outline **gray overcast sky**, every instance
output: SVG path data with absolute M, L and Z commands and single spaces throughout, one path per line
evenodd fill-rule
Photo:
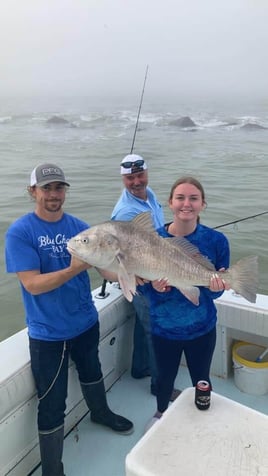
M 268 81 L 268 0 L 30 0 L 2 0 L 0 7 L 0 44 L 1 78 L 0 94 L 39 93 L 59 94 L 126 93 L 134 91 L 142 84 L 147 63 L 149 65 L 150 89 L 156 93 L 189 91 L 234 92 L 242 91 L 249 94 L 266 93 Z

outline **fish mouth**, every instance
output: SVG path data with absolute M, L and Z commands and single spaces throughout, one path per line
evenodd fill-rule
M 67 245 L 67 250 L 73 255 L 78 256 L 75 249 L 73 248 L 68 244 Z

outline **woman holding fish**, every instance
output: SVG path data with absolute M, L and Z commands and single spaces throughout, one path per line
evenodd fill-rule
M 144 290 L 150 301 L 150 308 L 153 343 L 158 366 L 159 376 L 157 399 L 157 410 L 151 423 L 152 424 L 160 418 L 163 412 L 167 409 L 180 363 L 181 357 L 184 352 L 193 386 L 200 380 L 206 380 L 210 383 L 210 366 L 216 342 L 216 308 L 213 300 L 220 297 L 224 290 L 230 287 L 215 273 L 211 279 L 209 288 L 200 286 L 199 306 L 191 302 L 191 288 L 179 289 L 169 286 L 168 280 L 162 279 L 145 285 Z M 214 264 L 216 270 L 223 270 L 228 268 L 230 255 L 228 240 L 223 234 L 199 223 L 199 214 L 206 206 L 204 189 L 197 179 L 191 177 L 184 177 L 177 180 L 172 187 L 169 198 L 169 206 L 173 213 L 173 221 L 156 231 L 164 238 L 179 237 L 185 237 L 193 246 L 189 245 L 189 253 L 197 260 L 206 257 Z

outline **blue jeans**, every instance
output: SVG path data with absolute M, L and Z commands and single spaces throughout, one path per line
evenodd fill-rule
M 38 431 L 48 431 L 64 425 L 66 403 L 68 379 L 68 366 L 69 354 L 75 363 L 80 382 L 85 383 L 90 383 L 98 381 L 102 378 L 101 366 L 98 355 L 99 337 L 99 321 L 92 328 L 80 335 L 68 341 L 46 341 L 29 338 L 30 347 L 31 365 L 39 400 L 38 409 Z
M 167 409 L 178 371 L 182 354 L 184 352 L 188 368 L 191 378 L 194 387 L 199 380 L 205 380 L 210 382 L 210 367 L 216 343 L 216 326 L 210 332 L 205 335 L 195 339 L 182 341 L 166 339 L 156 335 L 152 335 L 155 353 L 157 361 L 158 369 L 157 410 L 162 413 Z
M 136 318 L 134 330 L 134 340 L 131 375 L 138 378 L 147 375 L 151 375 L 151 385 L 154 390 L 156 388 L 157 380 L 157 367 L 155 355 L 152 340 L 150 319 L 149 306 L 147 299 L 143 295 L 139 294 L 134 296 L 133 303 L 136 313 Z

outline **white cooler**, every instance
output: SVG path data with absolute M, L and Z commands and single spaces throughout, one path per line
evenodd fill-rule
M 212 392 L 210 409 L 202 411 L 197 409 L 194 403 L 194 388 L 187 388 L 170 406 L 161 419 L 154 425 L 150 429 L 133 448 L 126 457 L 126 476 L 268 476 L 268 416 L 253 410 L 245 406 Z

